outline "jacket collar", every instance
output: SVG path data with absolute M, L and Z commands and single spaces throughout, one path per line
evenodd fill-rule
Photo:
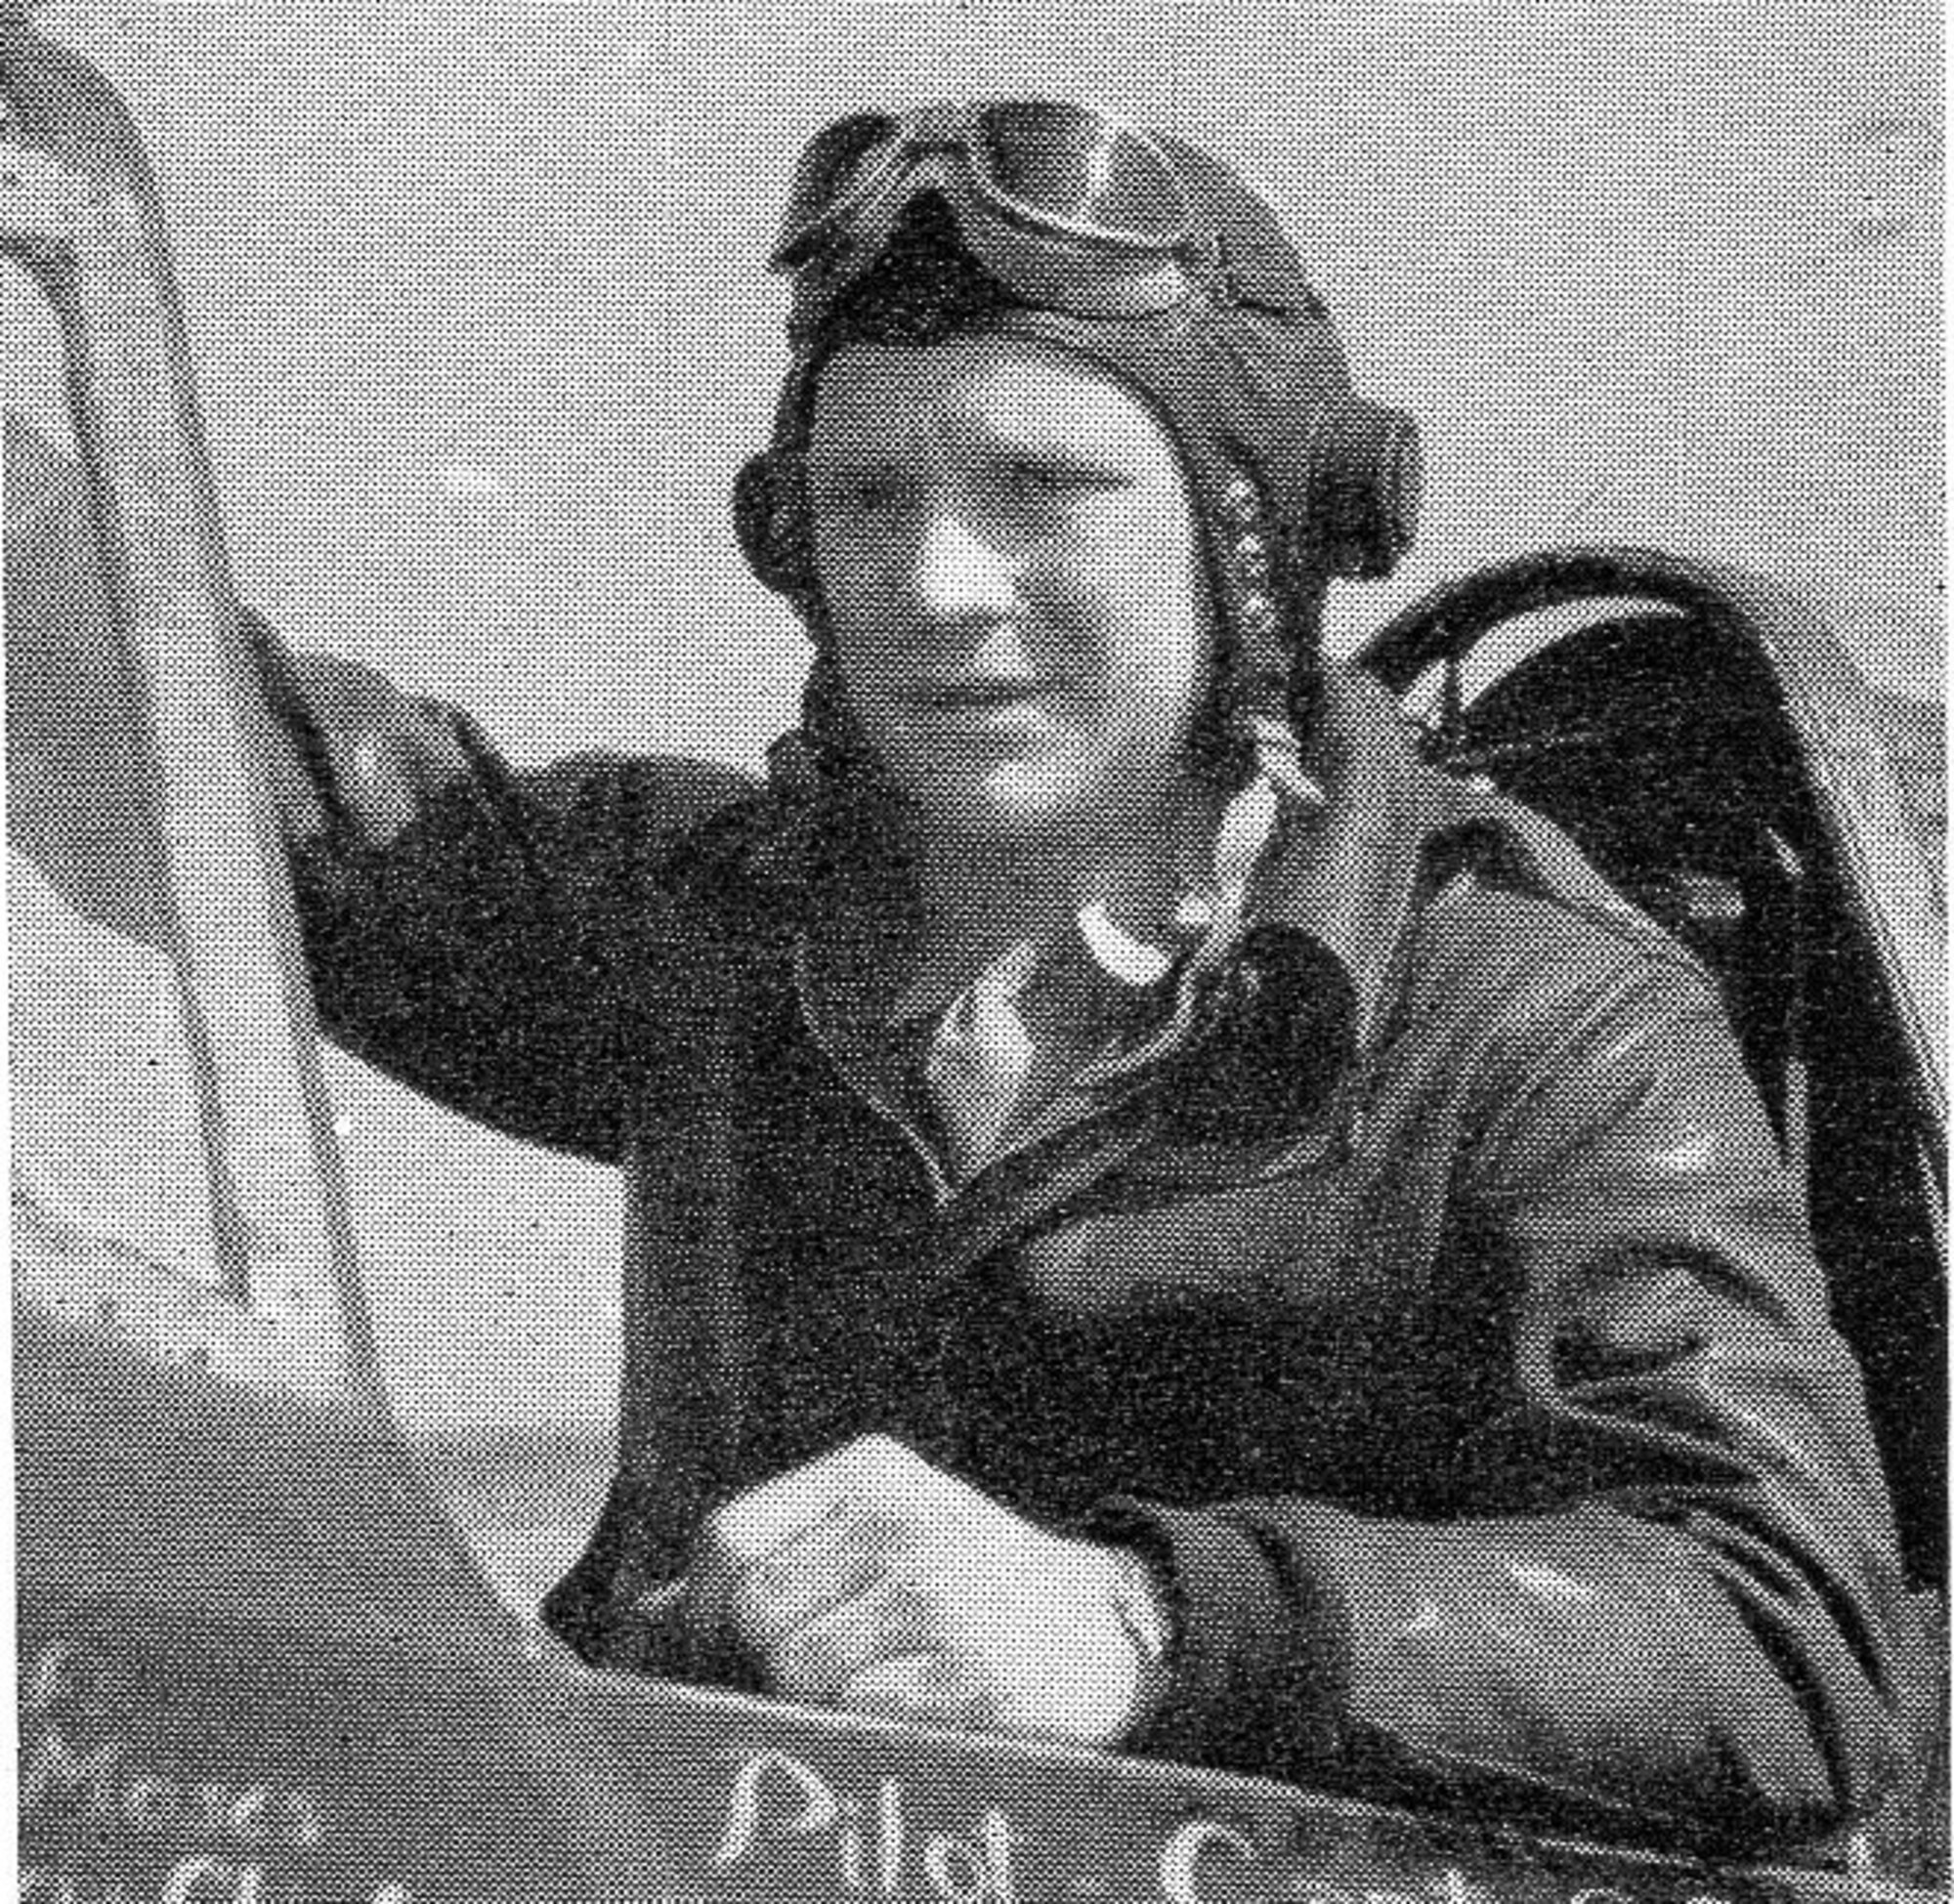
M 1328 960 L 1349 990 L 1352 1042 L 1367 1045 L 1379 1032 L 1424 898 L 1468 866 L 1506 887 L 1545 897 L 1659 958 L 1691 963 L 1690 955 L 1601 873 L 1561 827 L 1478 776 L 1464 778 L 1430 764 L 1420 751 L 1415 731 L 1381 683 L 1349 667 L 1326 667 L 1316 723 L 1300 757 L 1327 796 L 1313 823 L 1293 829 L 1267 862 L 1252 903 L 1256 931 L 1292 934 Z
M 1368 676 L 1335 665 L 1325 667 L 1314 719 L 1298 759 L 1325 795 L 1319 810 L 1292 818 L 1265 863 L 1251 897 L 1249 952 L 1296 942 L 1318 962 L 1327 954 L 1350 1018 L 1337 1041 L 1361 1048 L 1376 1037 L 1438 839 L 1471 820 L 1475 792 L 1422 760 L 1411 730 L 1388 692 Z
M 1326 796 L 1316 812 L 1286 812 L 1249 892 L 1240 943 L 1245 956 L 1277 966 L 1312 968 L 1331 979 L 1314 1002 L 1347 1014 L 1347 1023 L 1319 1028 L 1346 1049 L 1368 1043 L 1377 1031 L 1437 837 L 1472 821 L 1478 792 L 1423 763 L 1401 712 L 1381 685 L 1344 665 L 1325 666 L 1314 720 L 1297 761 Z M 886 869 L 862 867 L 843 837 L 875 839 L 877 828 L 824 823 L 821 808 L 785 790 L 778 757 L 765 822 L 744 835 L 743 867 L 775 900 L 770 922 L 790 945 L 833 903 L 844 882 L 876 877 Z

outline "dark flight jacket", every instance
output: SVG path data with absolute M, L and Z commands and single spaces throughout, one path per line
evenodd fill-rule
M 841 1078 L 803 1020 L 791 952 L 825 880 L 779 796 L 697 763 L 601 758 L 519 776 L 458 716 L 338 663 L 290 662 L 266 647 L 292 753 L 284 787 L 319 999 L 334 1037 L 412 1086 L 520 1138 L 620 1164 L 630 1175 L 620 1468 L 591 1549 L 546 1608 L 571 1644 L 600 1664 L 658 1665 L 633 1601 L 683 1562 L 687 1533 L 710 1501 L 871 1430 L 894 1434 L 1028 1516 L 1144 1548 L 1168 1582 L 1177 1629 L 1169 1694 L 1134 1749 L 1365 1796 L 1726 1851 L 1816 1838 L 1871 1807 L 1896 1764 L 1893 1536 L 1854 1362 L 1831 1326 L 1803 1213 L 1708 978 L 1535 815 L 1423 766 L 1381 691 L 1335 672 L 1307 763 L 1331 791 L 1328 813 L 1262 868 L 1248 928 L 1178 1050 L 1140 1082 L 939 1198 L 912 1142 Z

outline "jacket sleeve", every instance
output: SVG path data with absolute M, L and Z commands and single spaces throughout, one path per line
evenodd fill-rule
M 697 907 L 680 899 L 677 866 L 693 824 L 750 789 L 743 776 L 691 761 L 585 758 L 533 774 L 514 772 L 471 722 L 448 707 L 405 697 L 374 672 L 341 660 L 290 655 L 262 619 L 245 617 L 271 715 L 269 778 L 287 838 L 320 1016 L 335 1040 L 417 1089 L 519 1138 L 613 1160 L 624 1093 L 634 1088 L 661 998 L 682 993 L 686 964 L 701 952 Z M 8 419 L 6 515 L 10 838 L 83 916 L 146 943 L 158 934 L 158 837 L 149 789 L 149 756 L 91 531 L 80 466 L 25 426 Z
M 337 659 L 290 656 L 260 621 L 251 630 L 274 720 L 274 785 L 292 850 L 294 881 L 320 1017 L 333 1039 L 419 1091 L 521 1139 L 616 1163 L 632 1099 L 658 1050 L 658 999 L 678 997 L 690 951 L 701 953 L 706 927 L 687 899 L 682 864 L 695 825 L 751 790 L 745 777 L 695 761 L 589 756 L 531 773 L 516 773 L 468 718 L 442 703 L 408 698 L 373 672 Z
M 1499 1399 L 1456 1452 L 1457 1519 L 1381 1519 L 1315 1499 L 1255 1498 L 1194 1510 L 1110 1502 L 1100 1530 L 1151 1550 L 1181 1622 L 1174 1684 L 1137 1748 L 1430 1804 L 1490 1808 L 1570 1829 L 1730 1851 L 1813 1839 L 1871 1808 L 1899 1756 L 1890 1632 L 1899 1591 L 1888 1510 L 1854 1362 L 1831 1325 L 1801 1205 L 1709 988 L 1670 965 L 1628 969 L 1504 1039 L 1478 1092 L 1484 1111 L 1457 1176 L 1454 1240 L 1507 1291 Z

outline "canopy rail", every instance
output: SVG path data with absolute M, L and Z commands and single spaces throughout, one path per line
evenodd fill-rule
M 190 1061 L 207 1177 L 216 1284 L 208 1289 L 124 1252 L 35 1243 L 45 1225 L 25 1224 L 16 1263 L 17 1299 L 119 1338 L 149 1359 L 221 1369 L 258 1385 L 327 1389 L 385 1412 L 281 841 L 264 772 L 266 714 L 241 632 L 156 190 L 122 104 L 89 63 L 42 38 L 18 15 L 0 11 L 0 250 L 21 264 L 51 306 L 61 334 L 66 402 L 86 475 L 91 522 L 145 755 L 158 841 L 159 945 L 170 960 Z

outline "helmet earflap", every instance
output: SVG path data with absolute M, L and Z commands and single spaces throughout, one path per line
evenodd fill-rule
M 803 486 L 797 459 L 770 450 L 751 455 L 739 471 L 734 487 L 733 507 L 736 535 L 743 557 L 760 583 L 801 607 L 816 594 L 810 532 Z
M 1377 579 L 1389 575 L 1415 537 L 1423 486 L 1423 454 L 1416 421 L 1402 411 L 1356 398 L 1339 406 L 1311 472 L 1310 528 L 1326 573 L 1355 579 Z
M 1308 515 L 1318 562 L 1325 574 L 1374 580 L 1388 575 L 1414 540 L 1423 487 L 1423 458 L 1417 423 L 1408 413 L 1358 398 L 1337 407 L 1311 468 Z M 736 535 L 744 560 L 762 584 L 804 610 L 818 598 L 806 496 L 798 458 L 776 449 L 749 456 L 735 480 L 733 507 Z

